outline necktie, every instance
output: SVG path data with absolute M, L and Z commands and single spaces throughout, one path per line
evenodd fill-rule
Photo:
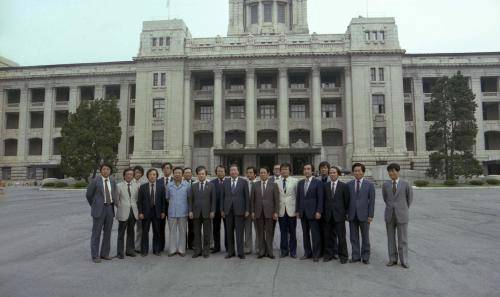
M 128 185 L 128 190 L 129 198 L 131 198 L 131 192 L 130 187 L 130 183 L 126 184 Z
M 304 190 L 304 194 L 306 195 L 308 190 L 309 184 L 309 179 L 306 179 L 305 184 Z
M 111 197 L 108 185 L 108 179 L 105 179 L 105 203 L 107 204 L 111 204 Z
M 232 180 L 231 190 L 234 191 L 236 185 L 236 181 L 237 180 L 233 179 Z
M 393 194 L 396 194 L 397 189 L 397 185 L 396 181 L 393 181 L 392 190 Z
M 334 182 L 332 182 L 332 196 L 336 195 L 335 194 L 336 188 L 336 183 Z
M 266 182 L 263 182 L 262 185 L 262 194 L 264 194 L 266 187 Z
M 356 180 L 356 193 L 359 193 L 360 189 L 360 180 Z
M 150 199 L 150 206 L 153 207 L 154 207 L 155 202 L 154 201 L 155 195 L 154 184 L 151 184 Z
M 204 190 L 204 184 L 202 181 L 200 184 L 200 192 L 203 192 Z
M 286 195 L 286 179 L 283 179 L 283 190 Z

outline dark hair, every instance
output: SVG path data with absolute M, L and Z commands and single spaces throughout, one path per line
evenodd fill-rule
M 283 162 L 280 166 L 280 170 L 284 168 L 288 168 L 291 172 L 291 164 L 286 162 L 284 164 Z
M 392 170 L 394 170 L 398 172 L 400 171 L 400 165 L 396 163 L 392 163 L 387 166 L 387 170 L 388 172 Z
M 144 168 L 141 166 L 138 165 L 133 168 L 134 172 L 138 170 L 140 171 L 143 176 L 144 174 Z
M 360 167 L 363 173 L 365 173 L 366 169 L 365 165 L 361 163 L 354 163 L 352 166 L 352 172 L 354 172 L 354 170 L 356 167 Z
M 303 169 L 307 166 L 309 165 L 309 167 L 310 165 L 313 173 L 315 170 L 314 166 L 311 162 L 307 162 L 303 164 Z
M 185 170 L 181 167 L 174 167 L 172 171 L 173 172 L 175 172 L 177 170 L 181 170 L 183 175 L 184 171 Z
M 217 174 L 217 170 L 220 168 L 224 170 L 225 172 L 226 170 L 226 169 L 223 165 L 220 165 L 216 166 L 215 170 L 215 174 Z
M 273 170 L 276 166 L 279 166 L 281 170 L 281 165 L 280 164 L 276 164 L 273 166 Z
M 260 166 L 259 173 L 260 171 L 260 170 L 264 169 L 264 171 L 265 169 L 268 174 L 270 171 L 269 167 L 265 166 Z
M 196 169 L 196 174 L 198 174 L 202 171 L 206 172 L 204 173 L 207 174 L 207 170 L 206 167 L 202 166 L 198 166 Z
M 158 171 L 154 168 L 152 168 L 148 170 L 146 174 L 146 176 L 149 180 L 149 174 L 154 171 L 156 174 L 157 179 L 159 176 Z
M 135 173 L 134 169 L 130 167 L 126 168 L 123 172 L 123 177 L 125 177 L 125 174 L 129 171 L 133 171 L 131 172 Z
M 173 166 L 170 162 L 166 162 L 161 165 L 162 170 L 167 166 L 169 166 L 171 170 Z
M 320 161 L 319 168 L 320 170 L 321 168 L 326 166 L 329 170 L 331 167 L 330 163 L 326 161 L 322 161 L 321 163 Z
M 337 173 L 337 175 L 341 176 L 342 174 L 340 168 L 336 166 L 333 166 L 328 170 L 335 169 Z
M 191 170 L 191 173 L 193 171 L 191 167 L 187 167 L 185 168 L 184 168 L 183 172 L 185 172 L 187 170 Z
M 254 166 L 250 166 L 246 168 L 246 171 L 250 170 L 255 174 L 257 174 L 257 170 Z
M 239 172 L 239 165 L 235 163 L 232 163 L 229 168 L 232 169 L 230 168 L 236 167 L 238 170 Z
M 112 168 L 111 164 L 105 162 L 101 164 L 99 168 L 99 171 L 102 171 L 103 167 L 107 167 L 109 168 L 111 173 L 113 172 L 113 166 Z

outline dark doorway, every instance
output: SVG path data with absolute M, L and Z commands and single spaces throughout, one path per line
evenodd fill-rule
M 311 156 L 309 155 L 292 155 L 292 159 L 293 175 L 298 175 L 302 176 L 303 174 L 303 166 L 306 162 L 307 163 L 311 162 Z
M 278 156 L 270 154 L 272 155 L 259 155 L 258 158 L 258 163 L 259 167 L 264 166 L 268 167 L 270 171 L 270 174 L 272 174 L 272 172 L 273 168 L 277 161 L 277 157 Z
M 491 164 L 489 165 L 488 166 L 488 175 L 500 175 L 500 164 Z
M 227 169 L 227 170 L 226 174 L 229 175 L 230 166 L 233 164 L 237 164 L 238 166 L 239 173 L 240 175 L 244 175 L 243 166 L 243 156 L 239 155 L 231 155 L 229 156 L 225 156 L 224 158 L 225 162 L 224 163 Z

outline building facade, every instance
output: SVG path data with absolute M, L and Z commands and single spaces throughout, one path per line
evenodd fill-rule
M 484 164 L 485 173 L 496 174 L 500 173 L 500 53 L 420 54 L 408 54 L 401 48 L 394 18 L 354 18 L 343 34 L 310 34 L 307 27 L 307 0 L 230 0 L 228 37 L 193 38 L 183 20 L 147 21 L 143 23 L 139 53 L 131 61 L 20 67 L 10 65 L 0 68 L 0 157 L 3 179 L 37 179 L 58 175 L 60 130 L 69 113 L 74 112 L 81 102 L 102 98 L 117 97 L 122 119 L 122 138 L 117 151 L 119 168 L 131 165 L 156 166 L 167 160 L 175 164 L 190 166 L 206 165 L 212 171 L 217 164 L 263 165 L 290 162 L 296 174 L 303 163 L 324 160 L 346 167 L 359 160 L 369 167 L 396 161 L 404 168 L 425 171 L 432 148 L 425 144 L 430 123 L 426 117 L 426 105 L 430 100 L 430 90 L 438 77 L 452 75 L 459 71 L 468 78 L 478 105 L 476 113 L 479 129 L 475 154 Z

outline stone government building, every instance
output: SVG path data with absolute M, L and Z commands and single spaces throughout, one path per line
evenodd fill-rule
M 122 138 L 118 148 L 119 168 L 131 165 L 156 166 L 167 160 L 177 164 L 189 166 L 207 165 L 212 172 L 216 164 L 269 165 L 286 161 L 291 163 L 296 174 L 303 162 L 326 160 L 347 168 L 355 161 L 361 161 L 372 167 L 394 161 L 401 163 L 403 168 L 424 171 L 428 165 L 428 154 L 433 148 L 426 145 L 426 136 L 430 123 L 426 118 L 426 108 L 433 84 L 438 77 L 460 71 L 468 78 L 479 107 L 476 114 L 479 130 L 474 154 L 483 162 L 485 173 L 500 174 L 500 53 L 408 54 L 400 46 L 394 18 L 354 18 L 343 34 L 310 34 L 307 21 L 307 0 L 229 0 L 229 25 L 227 37 L 193 38 L 183 20 L 147 21 L 143 23 L 138 55 L 129 61 L 20 67 L 7 59 L 0 59 L 0 137 L 0 164 L 3 180 L 29 180 L 58 176 L 60 130 L 69 113 L 74 112 L 81 102 L 98 98 L 118 97 L 122 120 Z

